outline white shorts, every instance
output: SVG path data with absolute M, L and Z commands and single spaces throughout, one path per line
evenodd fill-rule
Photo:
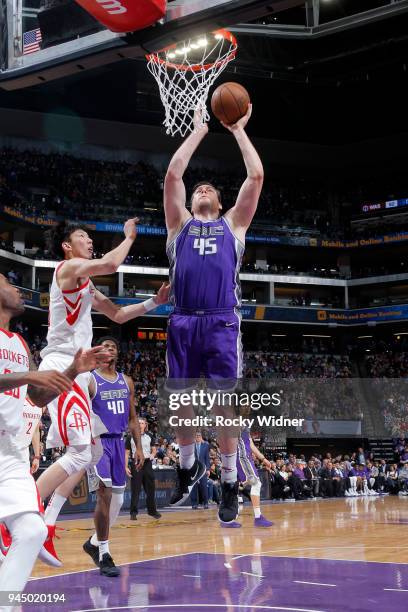
M 34 479 L 30 473 L 27 461 L 27 454 L 23 452 L 15 446 L 15 436 L 6 432 L 0 432 L 0 522 L 6 518 L 20 513 L 31 512 L 43 512 L 41 500 Z
M 107 431 L 101 419 L 93 413 L 88 387 L 90 380 L 90 372 L 79 374 L 73 383 L 72 390 L 60 395 L 47 405 L 51 420 L 51 426 L 47 436 L 46 448 L 51 448 L 70 445 L 75 446 L 90 444 L 92 439 Z M 69 355 L 58 353 L 51 353 L 44 358 L 39 367 L 39 371 L 50 370 L 56 370 L 62 373 L 72 363 L 73 357 Z

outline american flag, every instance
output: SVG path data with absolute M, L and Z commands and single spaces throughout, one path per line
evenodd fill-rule
M 23 55 L 24 55 L 36 52 L 40 50 L 40 44 L 42 40 L 41 32 L 40 28 L 39 28 L 23 33 Z

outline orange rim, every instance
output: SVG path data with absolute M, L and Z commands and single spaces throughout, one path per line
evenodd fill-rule
M 164 65 L 175 70 L 180 70 L 198 72 L 203 70 L 205 71 L 215 66 L 219 66 L 229 62 L 230 61 L 235 58 L 238 45 L 235 37 L 232 33 L 225 29 L 219 29 L 210 33 L 214 35 L 220 35 L 225 40 L 229 41 L 233 48 L 225 58 L 217 60 L 217 61 L 204 64 L 193 64 L 191 65 L 172 63 L 158 55 L 176 48 L 177 44 L 175 43 L 157 51 L 157 52 L 145 55 L 147 61 L 151 61 L 158 64 Z

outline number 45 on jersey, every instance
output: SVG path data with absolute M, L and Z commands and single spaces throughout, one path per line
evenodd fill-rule
M 215 237 L 211 237 L 209 238 L 195 238 L 193 248 L 198 250 L 200 255 L 211 255 L 217 253 L 217 246 Z

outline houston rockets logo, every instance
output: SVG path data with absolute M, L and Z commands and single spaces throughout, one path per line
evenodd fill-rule
M 90 426 L 90 410 L 87 397 L 79 385 L 74 380 L 71 391 L 60 395 L 58 399 L 58 427 L 61 438 L 66 447 L 69 443 L 67 428 L 67 420 L 71 421 L 70 414 L 72 410 L 73 422 L 69 422 L 69 427 L 79 432 L 83 433 L 86 427 Z
M 69 424 L 69 427 L 74 428 L 78 430 L 81 430 L 81 432 L 84 432 L 86 427 L 88 426 L 88 421 L 83 418 L 83 413 L 75 411 L 72 414 L 74 421 L 74 422 Z

